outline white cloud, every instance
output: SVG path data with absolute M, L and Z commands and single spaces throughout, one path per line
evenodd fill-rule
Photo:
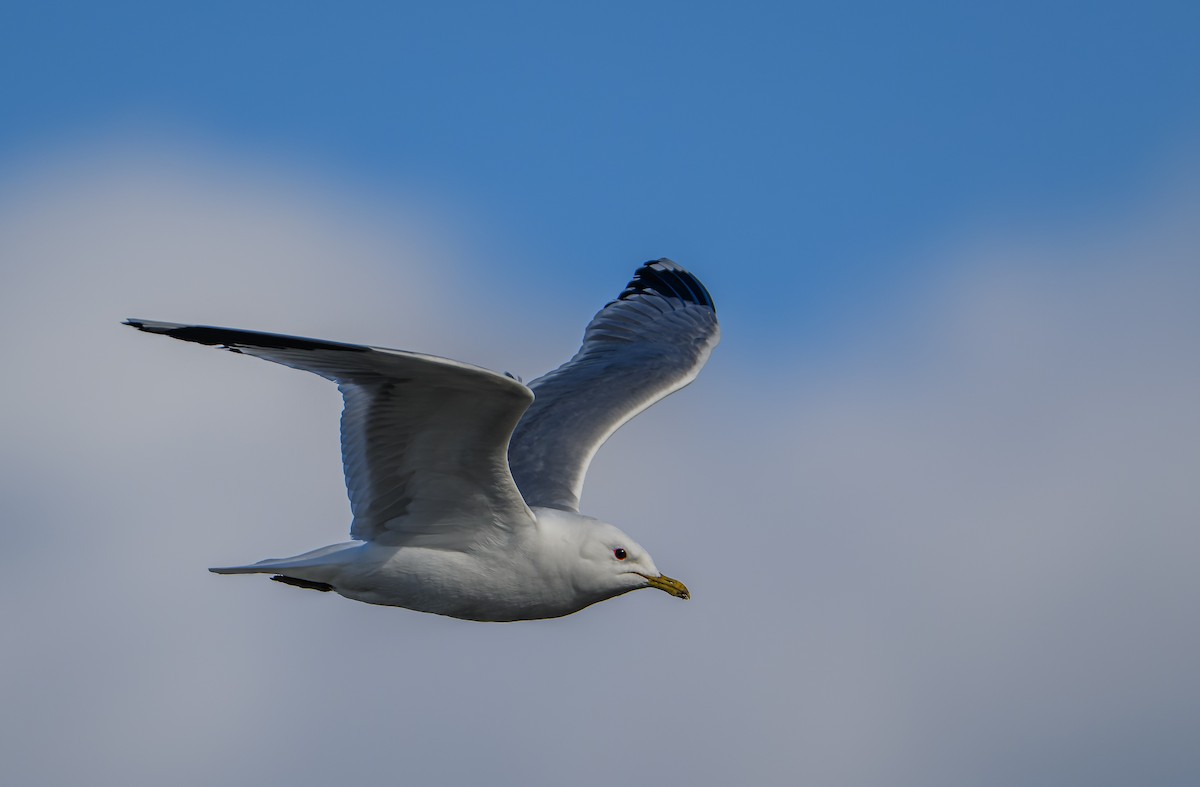
M 343 537 L 347 518 L 336 448 L 337 393 L 324 381 L 246 359 L 142 335 L 116 325 L 125 316 L 202 321 L 399 345 L 535 373 L 551 345 L 453 274 L 471 267 L 435 225 L 396 230 L 396 217 L 329 187 L 221 160 L 127 154 L 29 173 L 0 196 L 1 324 L 7 380 L 0 420 L 0 520 L 6 524 L 4 619 L 18 641 L 6 650 L 0 757 L 23 784 L 208 784 L 217 779 L 302 785 L 384 778 L 412 783 L 607 784 L 622 778 L 702 784 L 1193 784 L 1200 764 L 1184 731 L 1197 728 L 1200 584 L 1196 577 L 1200 429 L 1195 201 L 1173 196 L 1159 219 L 952 255 L 945 274 L 875 334 L 819 368 L 760 370 L 719 351 L 700 382 L 619 433 L 595 462 L 584 504 L 625 526 L 696 591 L 693 603 L 636 593 L 554 623 L 486 626 L 361 605 L 251 579 L 210 577 L 205 565 L 299 551 Z M 587 315 L 553 329 L 578 334 Z

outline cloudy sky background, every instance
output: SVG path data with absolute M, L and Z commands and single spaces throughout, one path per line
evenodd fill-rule
M 1000 5 L 970 12 L 860 5 L 806 11 L 764 3 L 743 11 L 661 4 L 569 10 L 541 4 L 305 9 L 251 3 L 184 13 L 135 4 L 6 8 L 0 27 L 5 123 L 0 125 L 0 507 L 4 642 L 0 681 L 0 763 L 14 784 L 319 784 L 381 780 L 412 784 L 810 783 L 852 785 L 1191 785 L 1200 779 L 1199 627 L 1200 309 L 1200 62 L 1196 12 L 1184 4 Z M 585 509 L 624 526 L 695 593 L 687 605 L 660 594 L 632 594 L 556 622 L 489 626 L 358 604 L 250 578 L 209 576 L 204 567 L 294 553 L 343 538 L 349 519 L 337 451 L 337 391 L 320 378 L 123 329 L 125 316 L 234 325 L 423 350 L 533 377 L 571 354 L 589 315 L 619 291 L 638 262 L 667 254 L 693 269 L 714 291 L 726 336 L 699 382 L 620 431 L 594 462 Z

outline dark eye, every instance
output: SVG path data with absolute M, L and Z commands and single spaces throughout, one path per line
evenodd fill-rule
M 628 556 L 626 550 L 623 548 L 618 547 L 613 549 L 613 554 L 617 560 L 625 560 Z

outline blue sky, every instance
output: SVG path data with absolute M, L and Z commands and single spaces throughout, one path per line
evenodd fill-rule
M 874 787 L 1200 784 L 1200 628 L 1200 530 L 1200 418 L 1200 167 L 1200 11 L 1186 3 L 890 4 L 246 3 L 10 3 L 0 13 L 0 401 L 0 616 L 10 634 L 0 675 L 0 763 L 22 785 L 147 785 L 391 783 L 608 786 L 616 782 Z M 123 317 L 205 322 L 394 346 L 452 357 L 532 378 L 571 355 L 589 316 L 617 293 L 643 259 L 676 257 L 710 287 L 724 339 L 697 383 L 615 433 L 590 468 L 583 509 L 623 527 L 694 591 L 691 603 L 636 592 L 555 622 L 489 626 L 348 602 L 245 577 L 213 577 L 204 568 L 296 553 L 345 538 L 349 516 L 337 450 L 338 393 L 318 377 L 127 330 Z
M 422 193 L 476 215 L 480 240 L 503 270 L 535 276 L 554 260 L 585 270 L 623 270 L 631 259 L 667 255 L 686 259 L 723 285 L 725 303 L 766 336 L 779 333 L 756 320 L 783 321 L 789 340 L 819 334 L 832 322 L 863 319 L 882 298 L 911 282 L 933 242 L 966 226 L 1065 214 L 1119 200 L 1171 156 L 1190 149 L 1200 122 L 1200 60 L 1194 53 L 1200 14 L 1192 3 L 814 4 L 608 3 L 248 4 L 9 4 L 0 31 L 1 99 L 6 118 L 0 133 L 0 160 L 102 134 L 138 133 L 191 138 L 381 189 Z M 752 271 L 774 285 L 765 291 L 739 287 L 732 274 Z

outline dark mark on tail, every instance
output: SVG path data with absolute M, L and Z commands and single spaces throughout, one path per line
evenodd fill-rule
M 270 579 L 292 586 L 324 592 L 334 591 L 333 585 L 325 583 L 317 582 L 280 575 L 275 575 Z

